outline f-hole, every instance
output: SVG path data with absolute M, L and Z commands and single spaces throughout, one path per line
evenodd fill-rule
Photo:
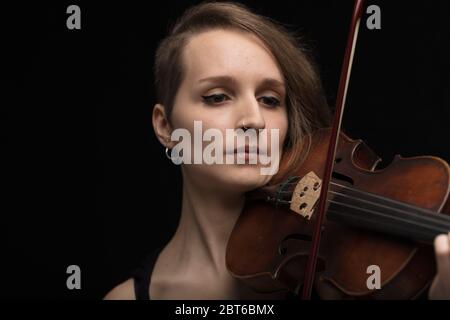
M 292 234 L 287 236 L 280 242 L 280 243 L 278 247 L 278 252 L 280 255 L 284 255 L 287 253 L 288 245 L 288 241 L 290 240 L 294 240 L 310 242 L 312 241 L 312 237 L 309 235 L 296 234 Z
M 333 179 L 343 181 L 348 183 L 352 185 L 354 185 L 354 180 L 351 178 L 347 176 L 334 171 L 333 170 L 332 177 Z

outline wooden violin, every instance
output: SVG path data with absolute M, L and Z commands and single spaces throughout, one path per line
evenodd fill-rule
M 226 265 L 232 275 L 242 280 L 255 290 L 264 293 L 283 291 L 302 292 L 303 299 L 310 299 L 313 284 L 321 299 L 349 298 L 372 299 L 409 299 L 417 297 L 428 288 L 436 272 L 432 242 L 436 235 L 450 232 L 450 167 L 444 160 L 430 156 L 408 158 L 396 157 L 390 165 L 382 169 L 377 169 L 380 159 L 362 140 L 353 140 L 340 131 L 340 127 L 358 27 L 362 9 L 362 0 L 356 0 L 338 92 L 334 122 L 331 128 L 321 129 L 308 136 L 309 151 L 301 166 L 294 168 L 287 167 L 283 159 L 289 159 L 289 151 L 282 156 L 279 172 L 268 185 L 248 193 L 246 204 L 230 236 L 226 253 Z M 368 286 L 368 271 L 372 266 L 380 270 L 381 286 L 375 289 Z
M 380 160 L 362 140 L 353 140 L 341 133 L 327 200 L 326 219 L 322 226 L 322 236 L 315 282 L 316 290 L 322 298 L 350 298 L 407 299 L 416 297 L 426 289 L 435 275 L 434 251 L 431 245 L 435 235 L 450 232 L 450 169 L 447 163 L 439 158 L 427 156 L 410 158 L 396 157 L 389 166 L 381 170 L 375 169 Z M 308 156 L 300 168 L 287 177 L 279 177 L 270 185 L 248 193 L 246 205 L 236 224 L 229 240 L 226 255 L 227 267 L 234 276 L 245 281 L 258 292 L 272 292 L 283 290 L 297 292 L 302 285 L 316 217 L 314 210 L 322 184 L 322 175 L 331 130 L 323 129 L 311 136 L 311 147 Z M 381 290 L 372 290 L 367 287 L 367 268 L 374 265 L 381 269 Z M 280 173 L 287 169 L 280 166 Z

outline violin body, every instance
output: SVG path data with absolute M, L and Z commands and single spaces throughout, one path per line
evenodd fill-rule
M 378 171 L 379 158 L 362 140 L 353 140 L 340 132 L 333 171 L 332 179 L 327 198 L 328 202 L 323 225 L 314 286 L 321 299 L 411 299 L 417 297 L 428 288 L 436 272 L 433 248 L 430 242 L 436 232 L 435 226 L 446 229 L 450 220 L 439 217 L 450 214 L 450 172 L 448 164 L 439 158 L 428 156 L 405 158 L 397 156 L 390 165 Z M 330 138 L 330 129 L 321 129 L 310 136 L 310 149 L 302 165 L 297 168 L 287 168 L 282 158 L 279 171 L 269 185 L 248 193 L 246 204 L 229 239 L 226 255 L 227 266 L 232 275 L 244 281 L 258 292 L 291 291 L 297 293 L 302 286 L 316 217 L 314 213 L 314 196 L 321 193 L 320 182 L 323 174 Z M 371 266 L 379 267 L 382 286 L 378 289 L 369 288 L 367 281 L 370 275 L 368 271 Z M 302 184 L 306 178 L 313 180 L 313 185 Z

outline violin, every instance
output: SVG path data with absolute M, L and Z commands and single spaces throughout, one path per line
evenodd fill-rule
M 432 244 L 434 237 L 450 230 L 450 168 L 446 162 L 436 157 L 427 156 L 408 158 L 396 157 L 390 165 L 380 171 L 375 168 L 381 159 L 361 140 L 353 140 L 341 133 L 327 200 L 326 218 L 321 228 L 322 237 L 318 260 L 316 279 L 316 290 L 322 298 L 410 299 L 419 296 L 430 284 L 436 272 Z M 244 281 L 257 292 L 265 293 L 287 290 L 297 293 L 302 285 L 308 256 L 310 251 L 314 223 L 317 216 L 314 211 L 322 184 L 322 173 L 330 137 L 330 129 L 322 129 L 311 136 L 311 146 L 308 156 L 300 167 L 287 178 L 279 177 L 271 184 L 248 193 L 246 204 L 234 228 L 228 243 L 226 255 L 227 266 L 232 275 Z M 381 290 L 372 290 L 367 287 L 367 267 L 377 265 L 381 271 Z M 280 172 L 286 170 L 281 162 Z
M 271 293 L 281 291 L 302 292 L 302 299 L 310 299 L 313 285 L 321 299 L 413 299 L 419 297 L 430 285 L 436 272 L 436 268 L 432 242 L 437 235 L 450 232 L 450 167 L 443 159 L 431 156 L 420 156 L 409 158 L 396 157 L 389 165 L 382 169 L 377 169 L 381 159 L 361 140 L 353 140 L 340 130 L 344 104 L 362 6 L 362 0 L 356 0 L 338 92 L 335 115 L 332 127 L 318 130 L 307 137 L 309 152 L 300 167 L 290 168 L 283 159 L 289 159 L 289 150 L 282 157 L 279 170 L 268 185 L 247 193 L 245 206 L 231 233 L 226 249 L 226 265 L 232 275 L 246 283 L 258 293 Z M 376 267 L 380 272 L 380 285 L 377 289 L 368 285 L 368 271 Z

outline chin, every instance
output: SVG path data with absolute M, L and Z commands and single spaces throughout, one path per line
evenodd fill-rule
M 224 170 L 220 173 L 226 185 L 227 185 L 234 190 L 238 190 L 241 192 L 247 192 L 260 187 L 264 186 L 270 180 L 271 176 L 263 175 L 261 174 L 260 167 L 255 165 L 233 165 Z
M 231 165 L 193 166 L 187 170 L 188 174 L 192 179 L 196 180 L 198 184 L 205 186 L 211 190 L 213 189 L 219 192 L 244 193 L 263 186 L 268 183 L 271 178 L 271 176 L 261 174 L 260 166 L 256 165 L 240 165 L 235 164 Z

